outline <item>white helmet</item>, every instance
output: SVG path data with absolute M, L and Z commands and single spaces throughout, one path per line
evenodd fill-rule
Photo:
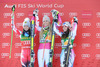
M 64 22 L 62 26 L 65 26 L 63 25 L 70 27 L 71 27 L 71 26 L 70 22 L 66 21 L 67 22 Z
M 29 28 L 30 26 L 30 19 L 29 18 L 25 18 L 23 24 L 23 28 L 26 24 Z
M 50 22 L 50 18 L 46 15 L 44 15 L 43 18 L 42 22 L 43 21 L 48 20 L 48 22 Z

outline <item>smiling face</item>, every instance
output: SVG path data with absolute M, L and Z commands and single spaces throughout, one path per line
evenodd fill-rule
M 29 29 L 28 25 L 26 25 L 22 28 L 26 31 L 30 30 Z
M 44 20 L 43 22 L 43 26 L 46 26 L 44 27 L 49 26 L 49 21 L 48 20 Z
M 64 33 L 66 30 L 67 32 L 68 26 L 65 26 L 64 24 L 63 29 Z

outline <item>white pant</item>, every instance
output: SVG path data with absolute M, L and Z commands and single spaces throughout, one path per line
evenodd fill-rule
M 38 52 L 38 63 L 39 67 L 44 67 L 44 62 L 45 60 L 46 67 L 48 66 L 50 56 L 49 53 L 50 49 L 39 49 Z M 43 51 L 44 53 L 44 58 L 43 55 Z
M 68 67 L 73 67 L 73 65 L 75 57 L 73 49 L 71 49 L 71 54 L 69 58 L 69 63 Z M 64 49 L 61 51 L 60 60 L 61 65 L 63 65 L 64 58 L 65 54 L 64 53 Z

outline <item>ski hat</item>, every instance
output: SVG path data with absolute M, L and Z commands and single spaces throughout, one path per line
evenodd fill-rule
M 25 25 L 29 25 L 27 26 L 30 27 L 30 19 L 29 18 L 25 18 L 23 24 L 23 28 Z
M 72 27 L 71 26 L 70 22 L 66 21 L 67 22 L 64 22 L 62 26 L 64 26 L 64 25 L 68 27 Z
M 42 22 L 43 21 L 48 20 L 48 22 L 50 22 L 50 18 L 46 15 L 44 15 L 43 18 Z

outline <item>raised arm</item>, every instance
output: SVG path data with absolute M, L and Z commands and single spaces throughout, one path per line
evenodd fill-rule
M 58 29 L 59 26 L 61 26 L 62 21 L 58 11 L 56 10 L 52 10 L 51 13 L 52 11 L 52 15 L 54 22 L 55 20 L 54 27 L 54 31 L 56 32 L 57 36 L 58 34 L 61 38 L 62 34 Z M 56 24 L 56 22 L 57 22 L 57 23 Z
M 12 12 L 11 19 L 11 27 L 16 34 L 18 34 L 19 37 L 21 37 L 21 31 L 20 31 L 15 27 L 14 20 L 14 14 Z
M 33 10 L 35 11 L 33 12 L 36 22 L 35 28 L 39 31 L 41 31 L 41 27 L 39 25 L 39 19 L 38 14 L 39 10 L 35 9 L 37 10 Z

